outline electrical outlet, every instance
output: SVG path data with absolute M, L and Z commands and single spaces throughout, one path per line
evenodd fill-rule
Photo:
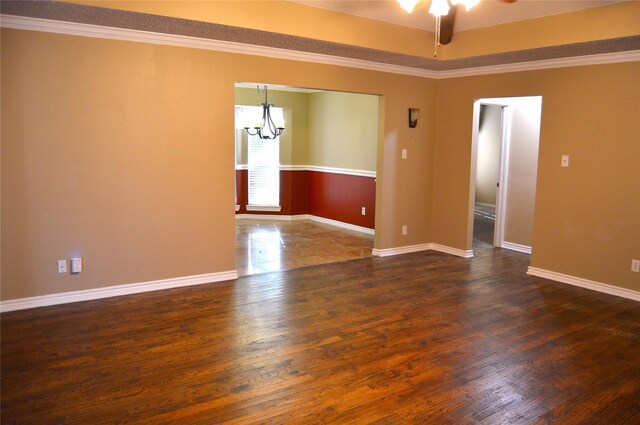
M 364 217 L 366 214 L 366 208 L 364 207 L 362 207 L 361 213 Z
M 82 258 L 83 257 L 75 257 L 71 259 L 71 273 L 76 274 L 82 272 L 83 265 Z
M 561 158 L 561 167 L 569 167 L 569 155 L 562 155 Z
M 634 259 L 632 261 L 631 267 L 631 271 L 634 272 L 640 272 L 640 260 Z
M 58 273 L 67 273 L 67 263 L 66 259 L 62 259 L 64 260 L 57 260 L 57 267 Z
M 407 225 L 403 225 L 402 228 L 402 235 L 405 236 L 408 234 L 408 229 Z
M 401 152 L 401 158 L 403 159 L 407 159 L 407 149 L 402 149 Z

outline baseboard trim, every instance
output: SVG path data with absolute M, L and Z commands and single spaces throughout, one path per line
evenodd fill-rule
M 438 244 L 432 243 L 427 243 L 425 244 L 421 244 L 385 249 L 373 249 L 372 256 L 381 257 L 385 257 L 410 253 L 431 250 L 437 251 L 464 258 L 469 258 L 473 257 L 473 251 L 467 251 Z
M 313 215 L 309 215 L 308 218 L 312 221 L 318 222 L 331 225 L 349 230 L 355 231 L 371 235 L 375 235 L 375 230 L 365 227 L 343 222 L 326 218 Z
M 502 244 L 501 248 L 508 249 L 528 254 L 531 254 L 531 247 L 509 242 L 503 241 Z
M 237 279 L 238 277 L 236 269 L 231 271 L 189 276 L 165 279 L 153 281 L 112 286 L 93 289 L 67 292 L 10 300 L 0 301 L 0 313 L 63 304 L 107 298 L 182 287 L 212 283 Z
M 547 270 L 534 267 L 528 267 L 527 274 L 575 286 L 628 299 L 640 302 L 640 292 L 607 284 L 586 279 Z
M 463 250 L 455 248 L 434 243 L 431 243 L 431 249 L 437 251 L 445 253 L 464 258 L 473 258 L 474 256 L 473 250 Z
M 428 243 L 426 244 L 421 244 L 399 247 L 396 248 L 378 249 L 373 248 L 372 255 L 378 257 L 385 257 L 404 254 L 423 251 L 430 250 L 432 245 Z

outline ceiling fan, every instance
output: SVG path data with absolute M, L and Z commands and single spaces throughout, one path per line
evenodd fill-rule
M 452 41 L 455 17 L 460 4 L 464 5 L 467 11 L 479 3 L 480 0 L 431 0 L 431 5 L 428 12 L 435 16 L 436 20 L 436 33 L 435 40 L 434 57 L 437 57 L 437 51 L 439 46 L 448 44 Z M 397 0 L 401 7 L 409 13 L 411 13 L 415 7 L 421 0 Z M 518 0 L 498 0 L 507 3 L 513 3 Z

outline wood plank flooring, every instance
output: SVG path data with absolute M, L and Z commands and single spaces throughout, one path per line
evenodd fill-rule
M 116 423 L 179 424 L 640 424 L 640 307 L 639 303 L 524 275 L 529 256 L 508 250 L 478 248 L 474 259 L 462 259 L 431 251 L 384 258 L 368 258 L 244 277 L 234 281 L 2 314 L 1 319 L 1 420 L 3 424 L 111 424 Z
M 278 271 L 361 258 L 370 257 L 372 253 L 374 236 L 363 233 L 344 229 L 334 226 L 309 220 L 280 221 L 274 220 L 254 220 L 242 219 L 236 221 L 236 229 L 237 271 L 239 276 L 243 276 L 260 273 Z

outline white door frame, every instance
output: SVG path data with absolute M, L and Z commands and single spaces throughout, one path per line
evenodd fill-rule
M 503 247 L 504 237 L 504 233 L 506 214 L 507 195 L 509 168 L 509 155 L 511 128 L 511 107 L 508 105 L 501 105 L 501 153 L 499 174 L 499 178 L 496 196 L 496 209 L 494 231 L 494 246 L 499 247 Z M 480 103 L 485 105 L 490 103 Z

